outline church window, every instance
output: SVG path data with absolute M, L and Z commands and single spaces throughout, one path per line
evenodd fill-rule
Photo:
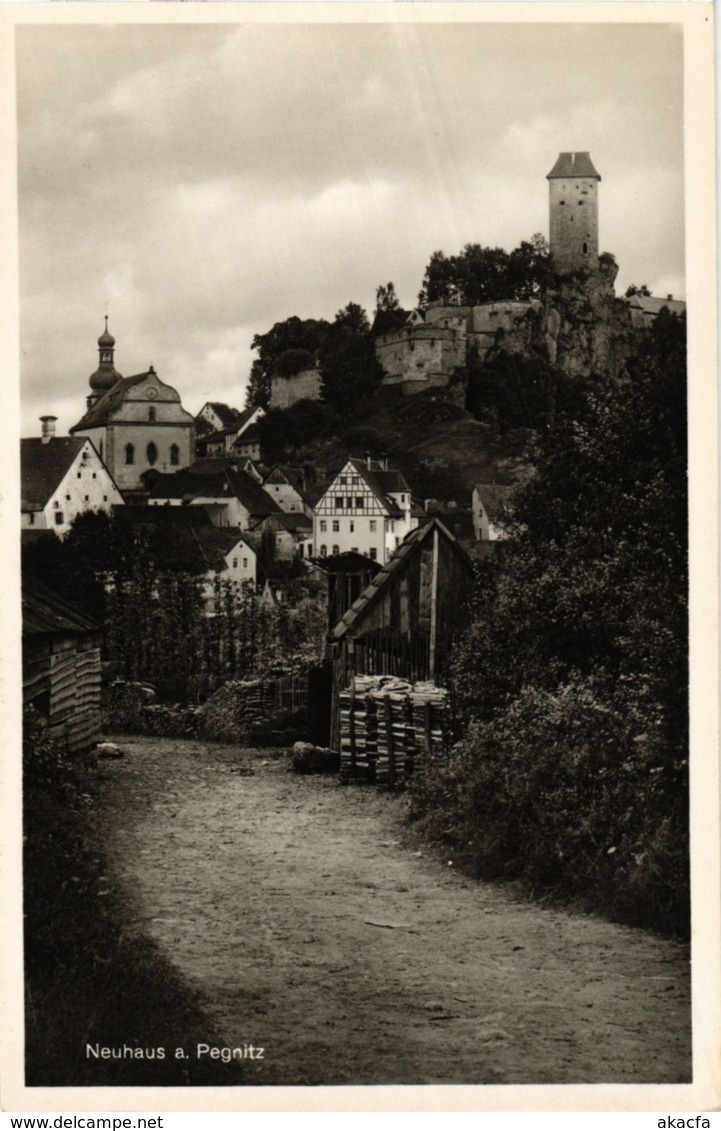
M 128 443 L 125 447 L 125 464 L 130 465 L 134 464 L 135 460 L 135 452 L 133 443 Z
M 176 466 L 179 464 L 180 453 L 179 448 L 177 444 L 172 444 L 170 448 L 170 461 L 171 465 Z
M 327 520 L 321 520 L 320 523 L 320 528 L 321 532 L 326 532 L 327 530 Z
M 339 532 L 340 528 L 339 519 L 338 521 L 337 519 L 332 521 L 332 528 L 333 532 Z
M 156 422 L 157 416 L 157 411 L 155 406 L 150 406 L 148 412 L 148 422 Z
M 146 451 L 147 462 L 152 466 L 156 463 L 158 455 L 157 447 L 154 442 L 151 441 L 147 446 Z
M 323 544 L 323 545 L 320 546 L 320 555 L 323 559 L 327 556 L 327 546 Z

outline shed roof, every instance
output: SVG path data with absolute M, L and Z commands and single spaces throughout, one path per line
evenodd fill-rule
M 40 438 L 21 439 L 21 491 L 23 511 L 42 510 L 72 465 L 77 456 L 87 441 L 84 437 L 54 437 L 45 444 Z
M 377 601 L 382 593 L 396 576 L 406 568 L 409 561 L 419 550 L 426 538 L 436 529 L 449 543 L 471 574 L 473 570 L 471 561 L 454 536 L 438 518 L 434 518 L 424 526 L 417 528 L 409 534 L 401 545 L 347 612 L 331 632 L 331 638 L 335 641 L 339 640 L 362 619 L 368 607 Z
M 592 162 L 588 151 L 581 152 L 561 152 L 554 166 L 548 175 L 547 179 L 556 179 L 582 177 L 594 178 L 600 181 L 601 177 L 596 170 Z
M 100 625 L 93 619 L 38 582 L 25 578 L 22 582 L 22 635 L 58 634 L 84 634 L 100 632 Z

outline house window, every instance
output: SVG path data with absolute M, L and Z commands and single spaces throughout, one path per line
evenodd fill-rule
M 158 455 L 158 449 L 154 442 L 151 441 L 147 446 L 146 453 L 147 462 L 152 466 L 156 463 Z
M 87 495 L 84 496 L 84 501 L 87 502 L 89 502 L 89 496 Z
M 125 465 L 134 465 L 134 457 L 135 455 L 134 446 L 131 442 L 125 445 Z
M 64 522 L 64 513 L 59 511 L 55 513 L 55 525 L 62 525 Z
M 377 520 L 373 519 L 371 520 L 370 521 L 369 526 L 370 532 L 376 532 L 377 526 Z
M 232 565 L 234 569 L 238 567 L 238 558 L 233 558 Z
M 66 501 L 70 501 L 71 497 L 70 494 L 66 494 L 65 497 Z
M 321 545 L 320 548 L 320 556 L 324 559 L 327 555 L 327 546 L 325 545 Z
M 333 532 L 339 532 L 340 528 L 339 519 L 338 521 L 337 519 L 332 521 L 332 528 Z
M 364 505 L 364 497 L 356 497 L 355 502 L 356 509 L 363 509 Z
M 59 503 L 57 500 L 53 502 L 53 506 L 55 509 L 59 508 Z
M 150 406 L 148 412 L 148 422 L 156 422 L 157 415 L 157 411 L 155 406 Z
M 108 497 L 107 495 L 103 495 L 103 501 L 106 502 L 108 501 Z
M 339 546 L 337 545 L 333 545 L 332 550 L 332 554 L 334 555 L 338 555 L 339 553 Z
M 77 472 L 77 477 L 79 480 L 82 476 L 82 474 L 81 472 Z
M 97 476 L 96 472 L 93 472 L 92 474 L 92 478 L 95 479 L 97 478 Z
M 375 547 L 371 547 L 369 551 L 369 555 L 371 559 L 371 560 L 376 561 L 377 559 L 377 548 Z
M 343 497 L 335 497 L 335 505 L 336 509 L 343 509 L 344 500 Z
M 172 444 L 170 448 L 170 464 L 173 466 L 179 466 L 180 452 L 179 448 L 177 444 Z
M 403 494 L 401 494 L 401 503 L 405 503 L 405 495 Z
M 346 497 L 345 501 L 347 510 L 352 508 L 352 500 L 350 497 Z
M 390 530 L 392 532 L 394 531 L 395 527 L 394 521 L 392 519 L 389 524 Z
M 248 565 L 248 559 L 243 557 L 242 561 L 242 565 L 244 569 L 247 569 Z
M 327 520 L 320 520 L 320 531 L 322 532 L 326 532 L 327 530 Z
M 35 513 L 30 511 L 29 516 L 29 525 L 34 525 L 35 523 Z
M 350 521 L 349 528 L 350 526 L 350 531 L 351 533 L 355 531 L 355 525 L 353 521 Z
M 348 480 L 347 476 L 341 476 L 339 481 L 341 486 L 346 486 L 348 481 Z

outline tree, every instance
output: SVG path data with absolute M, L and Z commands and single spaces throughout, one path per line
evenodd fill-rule
M 283 321 L 276 323 L 267 333 L 255 335 L 252 341 L 252 348 L 258 352 L 259 356 L 252 364 L 246 400 L 247 407 L 258 405 L 267 409 L 270 402 L 271 384 L 279 359 L 289 351 L 304 351 L 313 358 L 326 341 L 331 326 L 324 320 L 309 319 L 303 320 L 295 315 Z
M 366 312 L 358 304 L 350 302 L 346 307 L 338 311 L 321 354 L 322 394 L 325 401 L 338 413 L 346 419 L 352 416 L 373 394 L 381 382 L 383 371 L 376 357 L 375 346 Z
M 482 568 L 468 629 L 453 653 L 455 698 L 468 728 L 449 776 L 436 781 L 430 793 L 465 846 L 471 845 L 481 874 L 522 877 L 536 889 L 548 884 L 592 898 L 614 913 L 674 930 L 684 930 L 688 915 L 687 813 L 687 761 L 688 757 L 686 401 L 684 320 L 662 311 L 622 379 L 587 392 L 584 413 L 559 414 L 554 427 L 539 440 L 536 476 L 515 495 L 513 535 Z
M 650 297 L 651 293 L 647 285 L 645 283 L 640 286 L 633 284 L 629 285 L 625 293 L 625 297 L 631 297 L 635 295 Z
M 376 290 L 376 311 L 391 311 L 400 309 L 400 303 L 397 296 L 393 282 L 388 282 L 387 284 L 378 286 Z
M 440 300 L 459 305 L 475 305 L 487 302 L 513 299 L 522 300 L 540 292 L 545 284 L 549 267 L 549 254 L 547 242 L 540 234 L 535 234 L 529 242 L 524 241 L 510 254 L 500 248 L 489 248 L 476 244 L 467 244 L 459 255 L 448 257 L 441 251 L 434 252 L 426 268 L 422 289 L 419 295 L 419 305 L 424 308 L 431 302 Z

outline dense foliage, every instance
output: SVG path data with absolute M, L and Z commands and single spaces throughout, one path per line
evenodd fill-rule
M 470 626 L 456 653 L 455 686 L 467 733 L 444 772 L 419 784 L 417 803 L 439 829 L 466 848 L 481 874 L 517 877 L 532 885 L 577 894 L 620 915 L 671 930 L 684 930 L 688 917 L 687 708 L 687 544 L 685 325 L 672 315 L 661 314 L 626 379 L 587 396 L 584 412 L 560 417 L 539 446 L 537 476 L 517 495 L 515 534 L 481 572 Z
M 542 235 L 536 233 L 530 241 L 524 241 L 510 253 L 501 248 L 490 248 L 468 243 L 458 255 L 447 256 L 441 251 L 434 252 L 427 266 L 419 298 L 419 307 L 424 308 L 431 302 L 442 300 L 464 306 L 500 300 L 525 299 L 542 291 L 547 278 L 550 264 L 548 244 Z

